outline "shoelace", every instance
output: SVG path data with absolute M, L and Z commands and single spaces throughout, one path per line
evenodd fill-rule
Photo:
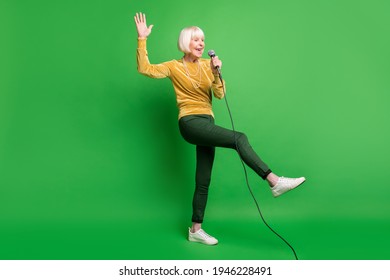
M 207 239 L 214 238 L 208 234 L 202 229 L 200 229 L 198 233 L 203 237 L 206 239 Z
M 280 183 L 285 184 L 285 185 L 287 188 L 291 188 L 294 185 L 295 179 L 283 177 L 280 177 L 279 180 Z

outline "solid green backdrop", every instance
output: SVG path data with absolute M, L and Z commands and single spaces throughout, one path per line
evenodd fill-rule
M 0 3 L 1 48 L 0 55 L 0 259 L 293 259 L 292 251 L 263 225 L 245 183 L 245 177 L 237 155 L 233 150 L 217 149 L 204 228 L 221 241 L 218 246 L 210 247 L 186 241 L 187 228 L 190 224 L 195 162 L 195 149 L 179 135 L 174 92 L 169 80 L 153 80 L 137 73 L 135 56 L 137 37 L 133 17 L 136 12 L 146 12 L 149 24 L 155 24 L 148 42 L 149 61 L 157 63 L 182 57 L 175 44 L 181 28 L 192 25 L 200 26 L 206 34 L 206 50 L 214 49 L 223 62 L 223 72 L 236 129 L 246 133 L 253 147 L 277 174 L 290 177 L 307 176 L 307 182 L 301 187 L 277 199 L 273 198 L 266 183 L 248 170 L 250 184 L 268 223 L 294 246 L 300 259 L 390 259 L 390 184 L 388 180 L 390 131 L 389 127 L 390 57 L 390 6 L 388 1 L 373 0 L 221 1 L 132 1 L 128 0 L 14 1 L 7 0 Z M 230 121 L 224 101 L 213 100 L 217 124 L 230 128 Z

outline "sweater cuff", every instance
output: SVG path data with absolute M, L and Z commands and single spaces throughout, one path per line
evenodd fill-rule
M 146 48 L 146 38 L 144 39 L 138 39 L 138 48 Z
M 221 84 L 221 81 L 219 75 L 217 74 L 218 75 L 214 75 L 214 83 L 217 84 Z

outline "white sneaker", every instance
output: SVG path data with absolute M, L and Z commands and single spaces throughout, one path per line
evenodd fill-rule
M 272 193 L 274 197 L 277 197 L 288 191 L 289 191 L 297 187 L 303 183 L 305 182 L 305 177 L 295 178 L 293 178 L 279 177 L 279 179 L 277 183 L 274 187 L 271 188 Z
M 218 242 L 219 241 L 215 238 L 206 233 L 203 229 L 199 229 L 197 232 L 193 233 L 191 232 L 191 228 L 189 228 L 189 231 L 188 240 L 192 242 L 197 242 L 202 243 L 208 245 L 216 245 Z

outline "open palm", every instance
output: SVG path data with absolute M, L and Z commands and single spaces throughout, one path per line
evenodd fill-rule
M 146 23 L 146 15 L 142 13 L 136 13 L 136 16 L 135 14 L 134 18 L 136 25 L 139 39 L 140 38 L 147 38 L 150 34 L 152 30 L 153 26 L 154 25 L 150 25 L 149 28 Z

